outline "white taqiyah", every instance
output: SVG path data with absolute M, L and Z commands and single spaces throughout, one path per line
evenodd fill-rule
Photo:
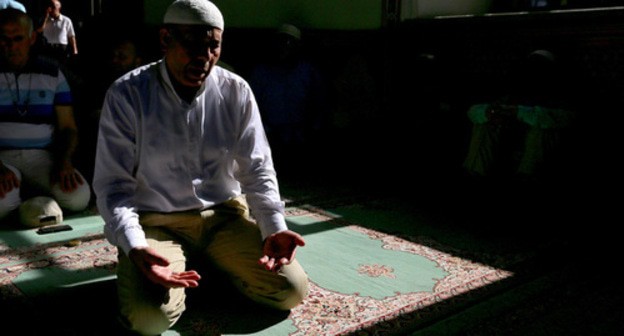
M 49 197 L 41 196 L 36 196 L 22 203 L 19 208 L 19 214 L 21 223 L 26 226 L 31 227 L 38 227 L 47 225 L 58 224 L 63 221 L 63 212 L 55 200 Z
M 280 26 L 277 31 L 279 33 L 285 34 L 290 36 L 298 40 L 302 39 L 301 38 L 301 33 L 300 29 L 295 26 L 291 24 L 285 23 Z
M 217 28 L 223 31 L 224 27 L 224 20 L 221 11 L 211 1 L 205 0 L 176 0 L 167 8 L 163 22 L 167 24 L 204 25 Z

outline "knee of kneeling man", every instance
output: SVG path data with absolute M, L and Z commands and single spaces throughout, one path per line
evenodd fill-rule
M 20 188 L 16 188 L 5 194 L 5 197 L 0 199 L 0 219 L 6 217 L 14 210 L 18 208 L 21 203 L 20 192 Z
M 276 302 L 275 307 L 281 310 L 289 310 L 293 308 L 302 303 L 302 302 L 308 295 L 309 290 L 308 277 L 303 277 L 294 283 L 283 300 Z
M 91 197 L 90 187 L 81 186 L 70 194 L 66 194 L 59 190 L 54 190 L 53 193 L 57 201 L 62 208 L 71 211 L 82 211 L 88 207 Z
M 162 311 L 156 308 L 151 309 L 146 309 L 132 313 L 127 319 L 129 329 L 142 335 L 159 335 L 168 330 L 173 323 L 172 323 L 167 315 Z

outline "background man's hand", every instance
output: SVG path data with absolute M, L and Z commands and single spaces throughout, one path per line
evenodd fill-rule
M 5 166 L 0 161 L 0 198 L 4 198 L 5 195 L 15 188 L 19 188 L 19 180 L 13 171 Z
M 58 168 L 54 176 L 52 176 L 52 181 L 60 183 L 60 188 L 63 192 L 67 193 L 71 192 L 75 190 L 84 183 L 84 180 L 69 161 L 64 161 Z

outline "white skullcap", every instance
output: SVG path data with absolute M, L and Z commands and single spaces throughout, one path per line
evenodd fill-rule
M 38 227 L 47 225 L 58 224 L 63 221 L 63 214 L 61 209 L 55 200 L 49 197 L 39 196 L 30 199 L 22 203 L 19 208 L 20 221 L 24 225 L 30 227 Z
M 211 2 L 207 0 L 175 0 L 167 9 L 164 18 L 164 24 L 171 24 L 200 25 L 205 25 L 223 30 L 224 28 L 224 22 L 223 17 L 219 9 Z
M 554 54 L 554 53 L 551 52 L 547 50 L 539 49 L 540 50 L 535 50 L 530 53 L 529 56 L 530 57 L 542 57 L 547 60 L 553 62 L 554 62 L 556 58 Z
M 288 35 L 293 37 L 298 40 L 302 39 L 301 38 L 301 31 L 295 26 L 294 25 L 285 23 L 281 25 L 277 31 L 277 33 L 280 33 Z
M 12 8 L 17 9 L 25 13 L 27 12 L 27 11 L 24 5 L 20 2 L 13 0 L 9 0 L 4 2 L 0 1 L 0 3 L 4 4 L 6 6 L 3 8 Z

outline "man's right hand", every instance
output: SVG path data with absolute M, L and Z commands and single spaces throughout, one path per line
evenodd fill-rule
M 161 256 L 152 247 L 139 247 L 132 249 L 129 253 L 129 257 L 132 261 L 150 281 L 168 288 L 175 288 L 182 287 L 186 288 L 198 286 L 198 282 L 201 278 L 199 274 L 193 270 L 176 273 L 171 271 L 168 260 Z
M 4 198 L 9 192 L 15 188 L 18 188 L 20 184 L 19 180 L 13 171 L 8 168 L 0 161 L 0 198 Z

